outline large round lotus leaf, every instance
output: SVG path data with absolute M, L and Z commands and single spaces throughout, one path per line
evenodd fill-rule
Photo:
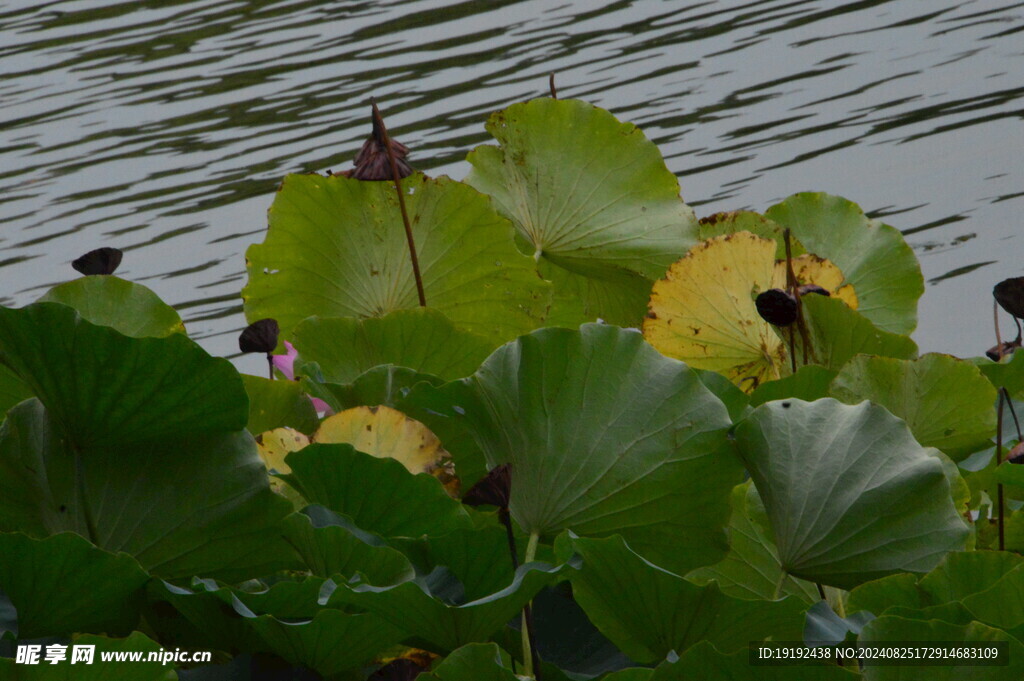
M 748 392 L 764 382 L 780 378 L 790 372 L 787 346 L 774 328 L 758 314 L 754 300 L 760 292 L 785 285 L 785 265 L 775 260 L 776 243 L 743 231 L 709 239 L 696 246 L 683 258 L 672 265 L 665 277 L 654 284 L 647 316 L 643 324 L 644 337 L 664 354 L 680 359 L 695 367 L 720 372 Z M 799 283 L 816 283 L 831 291 L 848 304 L 856 304 L 856 298 L 847 287 L 841 287 L 842 277 L 831 263 L 806 254 L 794 260 L 795 268 L 806 277 Z
M 918 261 L 898 230 L 876 220 L 869 220 L 857 204 L 838 196 L 808 192 L 794 195 L 768 209 L 765 215 L 780 225 L 791 228 L 793 234 L 809 251 L 835 262 L 856 290 L 860 301 L 859 311 L 881 329 L 900 334 L 908 334 L 915 329 L 917 321 L 917 302 L 924 290 L 923 278 Z
M 130 553 L 148 572 L 167 578 L 185 578 L 198 574 L 223 576 L 226 580 L 255 577 L 289 565 L 293 558 L 280 536 L 280 522 L 291 506 L 269 490 L 265 469 L 256 454 L 252 437 L 243 431 L 195 435 L 185 430 L 165 439 L 95 447 L 78 447 L 38 400 L 29 400 L 12 409 L 0 430 L 0 531 L 19 531 L 39 537 L 67 531 L 76 532 L 106 551 Z
M 779 601 L 738 599 L 723 594 L 715 583 L 699 586 L 679 576 L 658 568 L 630 549 L 619 536 L 601 540 L 572 539 L 572 549 L 583 558 L 583 568 L 571 577 L 574 596 L 596 626 L 630 658 L 640 663 L 654 663 L 664 659 L 671 650 L 681 653 L 701 640 L 708 640 L 722 650 L 730 652 L 746 647 L 750 642 L 772 637 L 778 640 L 797 640 L 802 630 L 806 604 L 792 598 Z
M 362 374 L 379 365 L 392 364 L 450 380 L 470 375 L 496 346 L 480 336 L 457 328 L 441 313 L 429 307 L 393 311 L 381 318 L 356 319 L 352 318 L 310 318 L 299 324 L 294 333 L 294 345 L 304 362 L 317 362 L 324 381 L 332 383 L 351 383 Z
M 145 286 L 108 275 L 92 275 L 73 280 L 50 289 L 39 301 L 61 303 L 76 309 L 83 318 L 97 325 L 111 327 L 130 337 L 163 337 L 173 333 L 184 333 L 185 329 L 177 312 L 163 301 L 151 290 Z
M 89 632 L 123 635 L 132 631 L 138 621 L 142 593 L 149 576 L 133 558 L 124 554 L 112 554 L 97 548 L 75 533 L 62 533 L 39 541 L 22 534 L 0 533 L 0 592 L 6 595 L 17 610 L 18 636 L 25 639 L 68 635 L 75 632 Z
M 248 284 L 243 290 L 247 319 L 277 318 L 285 338 L 306 317 L 380 317 L 395 310 L 419 306 L 406 236 L 393 183 L 360 181 L 339 176 L 288 175 L 269 210 L 269 230 L 263 243 L 252 245 L 247 252 Z M 494 212 L 486 198 L 469 187 L 445 177 L 432 179 L 417 173 L 402 180 L 428 306 L 441 311 L 458 326 L 498 343 L 539 325 L 548 306 L 549 286 L 537 276 L 533 262 L 517 250 L 509 222 Z
M 53 665 L 45 661 L 45 645 L 40 652 L 40 663 L 32 665 L 17 662 L 14 658 L 0 658 L 0 677 L 7 681 L 178 681 L 173 665 L 161 662 L 159 658 L 147 662 L 149 653 L 161 654 L 165 649 L 140 632 L 134 632 L 126 638 L 116 639 L 98 635 L 77 635 L 61 643 L 68 644 L 66 659 Z M 72 665 L 70 661 L 76 647 L 80 649 L 92 649 L 93 656 L 91 664 L 80 661 Z M 104 655 L 129 655 L 142 654 L 139 662 L 119 662 L 115 656 L 110 662 L 103 659 Z
M 667 168 L 656 146 L 633 124 L 619 122 L 611 113 L 579 100 L 541 98 L 513 105 L 492 115 L 486 126 L 501 146 L 479 146 L 467 156 L 473 167 L 465 182 L 491 196 L 498 211 L 510 218 L 533 256 L 565 271 L 555 279 L 556 317 L 560 307 L 619 323 L 637 322 L 643 313 L 642 300 L 630 310 L 630 272 L 650 280 L 658 277 L 696 241 L 697 224 L 692 210 L 680 200 L 678 179 Z M 622 296 L 612 291 L 624 287 Z
M 113 329 L 95 325 L 81 318 L 75 310 L 56 303 L 36 303 L 20 309 L 0 308 L 0 361 L 12 369 L 44 404 L 75 445 L 83 447 L 118 445 L 176 437 L 184 431 L 192 435 L 243 429 L 248 419 L 248 403 L 242 381 L 229 361 L 212 357 L 183 334 L 172 334 L 164 338 L 130 338 Z
M 993 406 L 998 392 L 973 364 L 948 355 L 928 354 L 912 361 L 862 355 L 854 358 L 840 371 L 831 386 L 831 395 L 850 404 L 865 400 L 881 405 L 905 421 L 918 441 L 925 446 L 935 447 L 958 460 L 987 444 L 996 431 L 996 415 Z
M 770 522 L 783 571 L 803 579 L 846 588 L 899 571 L 924 572 L 936 566 L 947 552 L 963 549 L 970 531 L 957 513 L 943 464 L 934 451 L 920 447 L 905 424 L 883 408 L 866 402 L 851 407 L 829 398 L 808 403 L 794 399 L 764 403 L 735 428 L 740 453 L 763 500 Z
M 739 482 L 739 468 L 724 434 L 730 423 L 725 407 L 684 364 L 660 355 L 635 331 L 591 323 L 577 330 L 542 329 L 499 348 L 471 378 L 449 385 L 491 468 L 509 462 L 512 470 L 511 514 L 524 531 L 549 536 L 568 528 L 581 535 L 598 536 L 620 533 L 648 558 L 672 570 L 683 571 L 721 559 L 727 547 L 723 530 L 729 514 L 729 490 Z
M 423 424 L 390 407 L 384 406 L 367 407 L 362 406 L 346 410 L 324 419 L 312 440 L 326 444 L 348 443 L 357 450 L 379 458 L 387 457 L 397 460 L 412 474 L 425 473 L 433 475 L 444 483 L 452 482 L 454 478 L 450 454 L 445 451 L 437 437 Z

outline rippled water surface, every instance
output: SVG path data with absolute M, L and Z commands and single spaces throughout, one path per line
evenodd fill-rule
M 416 168 L 463 178 L 465 152 L 488 139 L 482 123 L 492 110 L 547 92 L 547 73 L 555 71 L 561 97 L 581 97 L 639 125 L 659 146 L 698 214 L 743 208 L 761 210 L 796 191 L 821 190 L 846 196 L 902 230 L 922 261 L 927 285 L 917 339 L 923 349 L 976 355 L 992 344 L 990 287 L 1001 278 L 1024 274 L 1022 155 L 1024 151 L 1024 2 L 924 0 L 803 1 L 547 0 L 143 1 L 0 2 L 0 303 L 25 305 L 53 284 L 75 276 L 69 261 L 97 245 L 115 245 L 127 251 L 119 275 L 143 282 L 180 310 L 193 337 L 215 354 L 232 355 L 243 320 L 239 291 L 245 282 L 244 251 L 261 239 L 272 194 L 284 173 L 346 168 L 367 133 L 367 98 L 377 96 L 394 135 L 412 148 Z M 259 373 L 261 360 L 245 358 L 239 366 Z

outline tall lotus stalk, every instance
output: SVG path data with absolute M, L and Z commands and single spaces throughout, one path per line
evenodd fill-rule
M 371 100 L 373 125 L 373 131 L 372 140 L 384 150 L 395 186 L 408 244 L 410 255 L 420 306 L 426 308 L 426 301 L 411 224 L 408 215 L 401 186 L 401 173 L 393 144 L 388 135 L 387 130 L 375 101 Z M 404 174 L 408 175 L 411 170 L 406 165 L 404 170 L 410 170 Z M 366 151 L 365 147 L 361 155 Z M 406 150 L 403 145 L 402 150 Z

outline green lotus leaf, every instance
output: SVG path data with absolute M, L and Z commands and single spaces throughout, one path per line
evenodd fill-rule
M 6 366 L 0 363 L 0 415 L 4 414 L 9 409 L 20 402 L 33 396 L 31 388 L 10 369 Z
M 141 596 L 149 576 L 130 555 L 109 553 L 97 548 L 75 533 L 62 533 L 39 541 L 22 534 L 0 533 L 0 591 L 7 596 L 16 608 L 19 636 L 26 639 L 67 635 L 74 632 L 105 633 L 122 636 L 130 633 L 138 621 Z M 56 599 L 55 594 L 65 595 Z
M 402 553 L 386 545 L 382 540 L 359 529 L 346 519 L 318 506 L 310 506 L 301 514 L 292 514 L 285 523 L 285 537 L 300 556 L 312 574 L 325 578 L 339 574 L 350 578 L 360 571 L 372 584 L 388 584 L 413 577 L 412 566 Z
M 81 317 L 98 326 L 112 327 L 124 335 L 135 338 L 154 337 L 164 337 L 174 333 L 185 333 L 185 328 L 176 310 L 165 303 L 151 290 L 145 286 L 108 275 L 93 275 L 76 279 L 54 287 L 37 301 L 60 303 L 76 309 Z
M 926 605 L 936 605 L 956 601 L 961 601 L 990 587 L 1005 574 L 1024 565 L 1024 559 L 1011 553 L 994 551 L 951 552 L 940 565 L 919 580 L 920 588 L 927 598 Z
M 652 677 L 654 670 L 646 667 L 628 667 L 628 668 L 607 674 L 600 677 L 602 681 L 649 681 Z
M 0 308 L 0 359 L 32 390 L 74 444 L 79 448 L 121 446 L 176 437 L 185 432 L 194 435 L 244 429 L 249 411 L 242 381 L 229 361 L 212 357 L 184 335 L 175 333 L 163 338 L 130 338 L 111 328 L 93 325 L 68 306 L 52 303 L 36 303 L 20 309 Z
M 324 588 L 331 588 L 333 583 L 326 579 L 314 576 L 305 576 L 299 581 L 289 581 L 285 579 L 266 586 L 261 582 L 251 581 L 238 588 L 224 588 L 214 580 L 193 578 L 193 586 L 201 584 L 228 605 L 235 607 L 236 600 L 255 615 L 270 615 L 283 620 L 312 618 L 323 609 L 319 601 Z
M 699 586 L 650 563 L 629 548 L 620 536 L 603 539 L 571 539 L 573 550 L 583 558 L 583 568 L 571 577 L 575 598 L 596 626 L 630 658 L 642 663 L 657 663 L 671 651 L 680 653 L 700 641 L 707 640 L 728 651 L 745 649 L 749 642 L 773 637 L 777 640 L 799 640 L 803 625 L 803 615 L 806 605 L 791 597 L 780 601 L 740 600 L 723 594 L 715 583 Z
M 503 665 L 501 649 L 494 643 L 470 643 L 455 650 L 442 661 L 432 672 L 423 674 L 416 678 L 437 681 L 517 681 L 519 677 Z
M 151 590 L 151 598 L 168 601 L 213 644 L 232 651 L 273 653 L 294 665 L 307 668 L 326 676 L 360 668 L 404 637 L 403 630 L 372 614 L 349 614 L 323 606 L 317 602 L 317 593 L 324 602 L 334 583 L 314 578 L 302 584 L 275 584 L 267 594 L 256 594 L 267 598 L 261 605 L 286 613 L 306 610 L 316 612 L 312 617 L 276 616 L 253 610 L 254 597 L 239 589 L 223 587 L 208 580 L 196 580 L 191 590 L 165 583 Z M 301 597 L 304 602 L 289 605 L 285 599 Z
M 897 571 L 927 572 L 949 552 L 963 548 L 970 532 L 955 508 L 943 463 L 933 451 L 919 446 L 905 424 L 882 408 L 866 402 L 850 407 L 830 398 L 808 403 L 795 399 L 764 403 L 735 428 L 738 448 L 763 501 L 770 521 L 783 570 L 790 575 L 846 589 Z
M 284 567 L 294 560 L 280 536 L 279 523 L 290 510 L 290 503 L 270 492 L 264 467 L 256 453 L 252 437 L 244 431 L 199 435 L 184 432 L 166 440 L 103 447 L 75 448 L 39 400 L 29 400 L 12 409 L 0 430 L 0 531 L 19 531 L 39 537 L 69 531 L 83 535 L 105 551 L 130 553 L 150 573 L 171 579 L 201 574 L 240 579 L 260 575 Z M 168 481 L 188 481 L 176 486 Z
M 918 586 L 918 576 L 910 573 L 900 573 L 864 583 L 851 590 L 846 601 L 846 611 L 851 614 L 861 611 L 867 611 L 881 617 L 891 607 L 902 607 L 912 609 L 920 609 L 926 606 L 929 601 L 928 597 Z M 962 555 L 955 553 L 949 556 Z
M 925 679 L 939 681 L 961 681 L 965 679 L 974 679 L 988 681 L 1016 681 L 1024 676 L 1024 645 L 1004 631 L 977 622 L 961 625 L 946 622 L 936 619 L 922 620 L 890 615 L 885 615 L 869 622 L 862 631 L 858 639 L 859 643 L 884 644 L 888 642 L 900 642 L 913 641 L 915 646 L 924 646 L 962 642 L 976 644 L 1007 642 L 1009 664 L 1004 666 L 978 666 L 946 664 L 923 667 L 880 666 L 867 663 L 862 677 L 867 681 L 883 681 L 913 679 Z
M 380 365 L 392 364 L 450 380 L 470 375 L 496 346 L 480 336 L 457 328 L 442 313 L 430 308 L 417 308 L 408 310 L 397 310 L 379 318 L 360 319 L 348 318 L 311 318 L 303 321 L 294 330 L 293 343 L 304 361 L 317 362 L 324 382 L 351 383 L 365 372 Z
M 622 325 L 637 325 L 644 313 L 644 293 L 649 293 L 650 283 L 696 242 L 697 224 L 692 210 L 680 200 L 678 180 L 667 168 L 658 150 L 633 123 L 620 123 L 611 113 L 581 101 L 543 98 L 513 105 L 491 116 L 486 127 L 501 146 L 480 145 L 466 157 L 473 167 L 465 181 L 491 197 L 497 210 L 512 221 L 522 241 L 538 261 L 540 272 L 556 284 L 552 317 L 571 326 L 597 317 Z
M 1024 488 L 1024 466 L 1006 461 L 1004 461 L 995 468 L 993 477 L 996 482 L 1001 483 L 1006 486 L 1011 486 L 1019 488 Z
M 44 661 L 45 647 L 40 651 L 40 663 L 35 665 L 19 664 L 14 659 L 0 657 L 0 677 L 8 681 L 177 681 L 178 677 L 173 666 L 157 660 L 132 662 L 118 661 L 102 661 L 102 653 L 142 653 L 144 659 L 151 653 L 161 653 L 164 648 L 140 632 L 134 632 L 126 638 L 119 639 L 87 634 L 73 636 L 69 642 L 65 641 L 60 643 L 67 645 L 66 659 L 53 665 Z M 90 665 L 80 661 L 74 664 L 70 662 L 75 646 L 93 646 L 93 661 Z
M 813 401 L 829 395 L 829 388 L 836 375 L 836 371 L 819 365 L 810 364 L 799 367 L 796 373 L 779 379 L 763 383 L 754 390 L 750 397 L 750 405 L 755 407 L 770 401 L 789 398 L 796 398 L 806 401 Z
M 468 643 L 485 641 L 521 610 L 540 589 L 564 578 L 564 573 L 572 569 L 571 563 L 555 567 L 539 562 L 532 562 L 520 566 L 504 589 L 475 600 L 466 601 L 462 583 L 455 574 L 442 568 L 414 581 L 406 581 L 392 585 L 379 587 L 351 582 L 339 585 L 328 601 L 328 606 L 351 605 L 376 614 L 415 637 L 418 645 L 442 653 L 454 650 Z
M 490 468 L 509 462 L 512 467 L 511 514 L 525 532 L 550 536 L 568 528 L 581 535 L 600 536 L 621 533 L 639 551 L 662 566 L 684 572 L 720 559 L 727 550 L 723 528 L 729 518 L 728 493 L 740 480 L 740 470 L 725 434 L 730 423 L 726 408 L 683 363 L 659 355 L 637 332 L 593 323 L 576 330 L 542 329 L 499 348 L 473 376 L 445 387 L 475 435 Z
M 917 302 L 924 291 L 923 277 L 916 257 L 897 229 L 866 217 L 860 207 L 844 198 L 823 193 L 806 192 L 794 195 L 768 209 L 764 216 L 789 229 L 810 252 L 835 262 L 857 293 L 859 305 L 857 310 L 882 330 L 898 334 L 910 334 L 917 326 Z
M 1014 352 L 1009 360 L 997 363 L 986 357 L 978 357 L 965 360 L 976 365 L 980 370 L 996 388 L 1006 388 L 1012 399 L 1021 399 L 1024 395 L 1024 352 Z
M 438 537 L 431 537 L 426 540 L 427 556 L 432 566 L 446 568 L 457 577 L 463 588 L 465 601 L 472 601 L 484 598 L 506 587 L 514 575 L 506 530 L 496 525 L 472 529 L 460 529 Z M 526 547 L 525 542 L 519 541 L 517 547 L 520 561 Z
M 316 412 L 309 397 L 303 392 L 299 383 L 285 380 L 273 380 L 251 375 L 241 375 L 249 401 L 249 415 L 246 429 L 255 435 L 281 427 L 291 427 L 303 433 L 313 433 L 319 422 Z
M 974 619 L 1008 631 L 1021 627 L 1024 623 L 1024 566 L 1019 565 L 998 578 L 988 588 L 964 597 L 961 601 L 962 605 L 972 614 Z
M 996 414 L 992 407 L 997 397 L 996 390 L 977 368 L 969 363 L 947 355 L 929 354 L 912 361 L 881 357 L 858 356 L 854 358 L 841 370 L 831 386 L 832 396 L 851 404 L 867 399 L 882 406 L 905 421 L 917 440 L 924 446 L 935 447 L 958 460 L 988 444 L 996 429 Z
M 941 619 L 946 616 L 967 612 L 967 622 L 974 620 L 1005 628 L 1007 621 L 1012 628 L 1024 622 L 1020 610 L 1012 605 L 1015 590 L 1019 590 L 1024 567 L 1024 558 L 1005 551 L 957 551 L 946 556 L 937 567 L 921 578 L 905 573 L 862 584 L 851 592 L 847 602 L 847 611 L 867 610 L 879 615 L 897 612 L 912 619 Z M 937 608 L 956 604 L 957 609 L 942 613 Z
M 399 405 L 417 383 L 426 382 L 436 386 L 444 383 L 443 379 L 429 374 L 420 373 L 414 370 L 389 364 L 375 367 L 362 374 L 351 383 L 341 384 L 327 382 L 323 383 L 307 378 L 302 379 L 301 384 L 310 394 L 327 402 L 335 412 L 359 406 L 375 406 L 382 405 L 402 410 Z
M 286 461 L 292 472 L 283 478 L 300 492 L 310 503 L 322 505 L 333 511 L 348 516 L 359 528 L 386 537 L 417 537 L 423 535 L 440 535 L 472 524 L 467 513 L 459 503 L 447 495 L 440 482 L 432 476 L 425 474 L 412 475 L 399 461 L 388 458 L 378 458 L 355 450 L 350 444 L 314 444 L 286 456 Z
M 173 642 L 177 647 L 222 650 L 233 654 L 244 651 L 260 651 L 264 649 L 256 634 L 248 624 L 248 620 L 239 613 L 230 597 L 230 591 L 227 599 L 210 591 L 221 588 L 204 580 L 195 579 L 191 588 L 173 585 L 161 580 L 152 580 L 147 589 L 145 620 L 161 641 Z M 249 614 L 253 614 L 239 602 L 238 606 Z
M 465 406 L 468 399 L 463 388 L 452 386 L 439 386 L 429 382 L 418 382 L 396 400 L 395 408 L 426 425 L 440 440 L 445 449 L 451 454 L 456 474 L 461 482 L 461 489 L 467 491 L 478 481 L 486 475 L 490 467 L 469 423 L 465 417 Z
M 713 679 L 717 681 L 858 681 L 860 675 L 850 669 L 838 666 L 833 661 L 797 666 L 761 666 L 751 665 L 749 652 L 745 650 L 729 654 L 720 653 L 710 642 L 704 641 L 692 647 L 675 662 L 664 661 L 654 671 L 648 681 L 689 681 L 693 679 Z
M 402 630 L 371 614 L 346 614 L 336 610 L 324 609 L 308 622 L 288 622 L 266 615 L 250 619 L 249 625 L 259 637 L 264 647 L 292 664 L 310 669 L 326 677 L 347 670 L 356 671 L 390 646 L 402 639 Z
M 181 333 L 162 338 L 130 339 L 111 328 L 94 326 L 64 304 L 39 303 L 17 310 L 0 308 L 0 357 L 40 396 L 13 409 L 0 433 L 0 531 L 22 531 L 38 537 L 73 530 L 106 551 L 130 553 L 151 573 L 172 578 L 202 573 L 243 578 L 285 566 L 292 559 L 276 528 L 289 509 L 271 494 L 251 437 L 243 431 L 248 409 L 242 382 L 228 361 L 212 358 Z
M 267 317 L 277 318 L 284 338 L 306 317 L 380 317 L 396 310 L 418 307 L 418 298 L 406 237 L 393 184 L 385 182 L 366 182 L 340 176 L 288 175 L 269 211 L 269 230 L 263 243 L 252 245 L 247 252 L 249 280 L 243 291 L 246 315 L 251 321 Z M 550 287 L 536 275 L 534 263 L 516 249 L 510 224 L 494 212 L 486 198 L 469 187 L 445 177 L 433 179 L 417 173 L 402 181 L 428 305 L 445 314 L 456 326 L 482 336 L 494 345 L 538 326 L 548 308 Z
M 820 645 L 830 643 L 840 643 L 848 640 L 850 634 L 858 635 L 865 624 L 875 617 L 873 613 L 867 612 L 854 613 L 846 617 L 840 617 L 833 609 L 828 600 L 819 600 L 807 610 L 803 636 L 803 641 L 809 645 Z
M 722 561 L 714 565 L 702 567 L 686 575 L 687 579 L 702 585 L 714 580 L 724 594 L 737 598 L 770 600 L 780 595 L 792 595 L 808 604 L 815 603 L 820 597 L 814 584 L 790 576 L 784 577 L 775 545 L 765 528 L 769 523 L 756 489 L 749 481 L 735 487 L 731 495 L 732 513 L 728 529 L 730 544 L 730 551 Z
M 595 627 L 573 596 L 571 585 L 567 582 L 543 589 L 531 602 L 537 648 L 543 662 L 556 667 L 563 672 L 589 677 L 603 676 L 635 664 Z M 505 631 L 512 634 L 520 633 L 510 628 Z
M 909 337 L 887 332 L 880 329 L 859 312 L 851 309 L 840 300 L 817 295 L 802 296 L 802 307 L 810 338 L 809 361 L 837 371 L 857 354 L 866 354 L 903 359 L 914 359 L 917 355 L 917 346 Z M 803 344 L 799 332 L 796 338 L 796 350 L 799 367 L 803 357 Z
M 784 237 L 784 228 L 773 221 L 757 213 L 750 211 L 735 211 L 710 215 L 699 220 L 699 239 L 704 240 L 718 236 L 732 234 L 743 231 L 747 231 L 765 239 L 770 239 L 776 242 L 775 260 L 781 260 L 786 258 L 786 253 Z M 795 238 L 791 236 L 790 240 L 791 252 L 792 257 L 797 257 L 807 252 Z
M 691 369 L 708 389 L 723 402 L 727 409 L 731 420 L 737 422 L 747 415 L 751 410 L 750 397 L 720 373 L 713 371 L 695 369 L 691 367 Z

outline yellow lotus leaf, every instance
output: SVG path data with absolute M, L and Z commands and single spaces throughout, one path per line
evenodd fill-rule
M 790 373 L 787 347 L 775 329 L 759 316 L 754 300 L 764 290 L 785 287 L 785 261 L 776 262 L 776 242 L 744 231 L 708 239 L 692 248 L 688 254 L 671 266 L 665 278 L 654 284 L 643 329 L 644 337 L 663 354 L 679 359 L 696 368 L 718 371 L 748 393 L 763 382 L 780 378 Z M 853 308 L 857 303 L 852 286 L 842 286 L 844 278 L 840 270 L 830 262 L 812 255 L 803 255 L 793 260 L 794 271 L 800 284 L 814 283 L 831 292 Z
M 373 407 L 362 406 L 342 411 L 323 420 L 318 431 L 313 436 L 313 441 L 321 443 L 348 443 L 359 451 L 381 458 L 388 457 L 396 459 L 412 473 L 427 473 L 437 477 L 452 495 L 458 493 L 458 480 L 455 476 L 450 455 L 442 446 L 436 435 L 423 424 L 390 407 L 381 405 Z
M 644 337 L 663 354 L 679 359 L 696 368 L 714 370 L 724 375 L 744 390 L 751 391 L 761 382 L 778 378 L 786 373 L 786 349 L 770 325 L 758 315 L 754 301 L 756 294 L 773 287 L 776 245 L 774 241 L 760 238 L 749 232 L 744 231 L 709 239 L 694 247 L 685 256 L 670 267 L 665 278 L 655 282 L 643 328 Z
M 286 474 L 292 472 L 284 460 L 289 453 L 300 450 L 310 443 L 309 437 L 294 429 L 286 427 L 281 427 L 261 434 L 256 437 L 258 453 L 268 470 L 273 473 Z M 293 501 L 297 509 L 306 505 L 300 494 L 279 478 L 270 476 L 270 489 Z
M 799 284 L 815 284 L 830 292 L 831 296 L 840 299 L 852 309 L 856 310 L 858 306 L 858 300 L 852 285 L 848 284 L 844 285 L 845 277 L 841 271 L 835 264 L 828 260 L 812 254 L 804 254 L 792 259 L 793 270 Z M 773 279 L 772 288 L 785 288 L 786 284 L 785 260 L 777 260 Z

